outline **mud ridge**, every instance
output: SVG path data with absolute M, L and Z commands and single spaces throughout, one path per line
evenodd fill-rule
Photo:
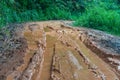
M 21 24 L 11 24 L 2 30 L 4 31 L 0 33 L 0 80 L 120 80 L 120 39 L 119 37 L 108 34 L 101 31 L 84 28 L 72 27 L 72 22 L 74 21 L 42 21 L 40 22 L 33 22 Z

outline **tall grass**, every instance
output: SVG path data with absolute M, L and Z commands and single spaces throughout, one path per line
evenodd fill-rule
M 32 21 L 50 20 L 74 20 L 77 22 L 73 23 L 78 26 L 80 26 L 97 29 L 108 32 L 113 34 L 120 35 L 120 31 L 119 33 L 120 27 L 120 0 L 1 0 L 0 3 L 0 27 L 1 27 L 7 24 L 12 23 L 18 23 Z
M 11 4 L 11 6 L 6 3 L 7 2 L 1 1 L 0 4 L 1 9 L 0 10 L 0 25 L 1 23 L 0 27 L 2 27 L 4 25 L 11 23 L 16 23 L 23 22 L 32 21 L 45 20 L 44 14 L 43 14 L 42 10 L 33 9 L 31 10 L 27 10 L 15 8 L 15 6 L 12 6 Z
M 112 34 L 120 35 L 120 14 L 113 10 L 106 10 L 105 8 L 99 7 L 93 7 L 95 8 L 91 8 L 86 11 L 86 13 L 84 13 L 81 17 L 80 15 L 79 20 L 78 18 L 74 24 L 77 26 L 81 26 L 91 28 L 97 29 L 108 32 Z
M 61 19 L 66 20 L 73 20 L 74 17 L 75 19 L 75 15 L 72 13 L 78 11 L 79 13 L 81 9 L 82 11 L 81 4 L 83 7 L 81 0 L 77 1 L 71 1 L 73 0 L 68 1 L 64 0 L 1 0 L 0 3 L 0 26 L 3 26 L 10 23 L 17 23 L 31 21 L 49 20 L 57 20 Z

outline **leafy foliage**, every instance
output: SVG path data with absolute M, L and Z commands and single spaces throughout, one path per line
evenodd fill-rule
M 83 26 L 87 27 L 101 30 L 106 31 L 110 33 L 120 35 L 120 31 L 119 33 L 120 27 L 120 0 L 1 0 L 0 3 L 0 27 L 1 27 L 7 24 L 12 23 L 17 23 L 31 21 L 49 20 L 76 20 L 75 25 L 79 26 Z
M 86 26 L 85 27 L 97 29 L 108 32 L 109 33 L 117 35 L 120 35 L 120 14 L 118 10 L 119 10 L 119 6 L 117 4 L 109 2 L 108 4 L 108 1 L 111 1 L 109 0 L 107 0 L 107 3 L 105 2 L 100 2 L 96 4 L 98 5 L 94 6 L 92 5 L 94 4 L 90 5 L 93 7 L 90 7 L 86 10 L 86 12 L 80 16 L 79 17 L 74 24 L 78 26 L 84 26 L 82 27 Z
M 77 11 L 80 12 L 84 11 L 84 8 L 85 10 L 83 3 L 82 5 L 83 1 L 81 0 L 1 0 L 0 3 L 0 8 L 1 6 L 0 13 L 0 22 L 2 27 L 5 24 L 13 23 L 18 22 L 35 21 L 41 20 L 56 19 L 54 20 L 59 19 L 71 19 L 71 15 L 75 15 L 72 13 Z

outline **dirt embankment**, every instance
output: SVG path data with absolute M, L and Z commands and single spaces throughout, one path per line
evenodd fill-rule
M 74 28 L 68 25 L 72 23 L 69 21 L 47 21 L 43 22 L 36 22 L 21 24 L 16 24 L 7 26 L 7 28 L 4 28 L 0 35 L 1 35 L 0 44 L 0 52 L 1 50 L 0 57 L 0 80 L 119 80 L 120 78 L 120 73 L 119 69 L 120 63 L 120 38 L 104 33 L 100 31 L 82 28 Z

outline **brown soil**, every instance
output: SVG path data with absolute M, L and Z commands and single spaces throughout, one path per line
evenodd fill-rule
M 9 58 L 2 62 L 2 61 L 0 63 L 0 80 L 119 80 L 120 78 L 120 73 L 118 69 L 117 71 L 117 68 L 119 64 L 119 51 L 118 46 L 111 46 L 112 43 L 112 45 L 117 44 L 111 40 L 114 40 L 114 38 L 119 41 L 119 37 L 114 37 L 105 33 L 93 30 L 82 28 L 74 28 L 70 27 L 71 21 L 46 21 L 42 22 L 37 22 L 27 23 L 23 24 L 23 27 L 16 29 L 15 29 L 13 33 L 17 33 L 16 37 L 17 37 L 17 40 L 21 46 L 17 48 L 11 50 L 15 52 L 12 55 L 10 51 L 8 56 L 2 53 L 4 55 L 0 56 L 0 60 L 3 60 L 4 60 L 4 56 L 5 57 Z M 20 28 L 22 30 L 18 32 L 17 32 Z M 12 42 L 15 42 L 16 38 L 13 38 L 15 40 Z M 4 51 L 7 52 L 8 50 Z

